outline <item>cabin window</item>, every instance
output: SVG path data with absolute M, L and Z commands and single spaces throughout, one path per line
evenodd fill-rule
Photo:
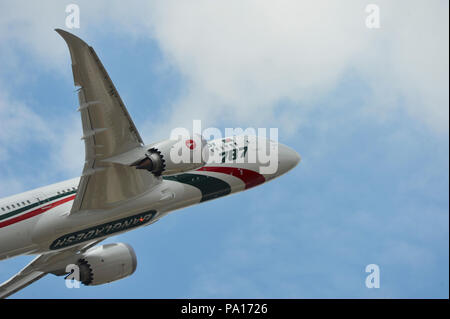
M 21 202 L 23 203 L 21 204 L 25 206 L 26 205 L 25 202 Z
M 3 206 L 2 209 L 1 207 L 2 211 L 5 211 L 5 208 Z
M 17 203 L 17 206 L 20 207 L 20 205 L 21 204 Z
M 12 204 L 11 207 L 14 208 L 15 208 L 14 204 Z
M 27 202 L 28 204 L 32 204 L 31 203 L 28 199 Z
M 10 207 L 8 206 L 6 206 L 9 211 Z
M 60 193 L 58 190 L 57 194 L 59 195 Z

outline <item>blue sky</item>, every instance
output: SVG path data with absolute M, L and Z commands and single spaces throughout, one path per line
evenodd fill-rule
M 102 0 L 93 4 L 80 1 L 81 28 L 73 31 L 93 46 L 109 73 L 146 143 L 168 136 L 171 128 L 180 125 L 189 126 L 193 119 L 202 119 L 205 127 L 279 127 L 279 141 L 294 148 L 302 157 L 302 162 L 291 172 L 261 187 L 175 212 L 153 225 L 111 238 L 107 242 L 127 242 L 133 246 L 138 256 L 138 267 L 134 275 L 107 285 L 68 290 L 61 278 L 50 275 L 19 292 L 13 298 L 391 298 L 448 298 L 449 276 L 448 1 L 388 3 L 380 0 L 381 29 L 372 31 L 364 27 L 365 1 L 350 1 L 344 5 L 328 3 L 301 5 L 295 1 L 275 6 L 269 1 L 257 6 L 251 2 L 175 2 L 153 3 L 143 6 L 133 1 L 125 8 L 118 1 L 107 7 Z M 22 2 L 0 4 L 0 58 L 0 115 L 4 124 L 0 128 L 0 196 L 6 196 L 76 176 L 81 172 L 84 154 L 79 117 L 66 44 L 52 29 L 64 26 L 65 5 L 50 0 L 39 5 Z M 30 261 L 29 255 L 0 262 L 0 281 L 6 280 Z M 381 283 L 380 289 L 367 289 L 365 267 L 373 263 L 380 266 Z

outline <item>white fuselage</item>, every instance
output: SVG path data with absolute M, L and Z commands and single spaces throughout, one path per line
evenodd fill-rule
M 241 191 L 268 181 L 288 171 L 298 163 L 299 157 L 296 152 L 281 144 L 277 144 L 278 152 L 278 168 L 275 174 L 259 174 L 259 164 L 253 163 L 211 163 L 200 169 L 172 176 L 161 177 L 161 182 L 139 196 L 116 205 L 112 208 L 93 211 L 81 211 L 76 214 L 70 214 L 70 212 L 80 179 L 76 178 L 11 196 L 0 200 L 0 260 L 24 254 L 41 254 L 66 248 L 77 244 L 92 242 L 142 226 L 149 225 L 174 210 Z

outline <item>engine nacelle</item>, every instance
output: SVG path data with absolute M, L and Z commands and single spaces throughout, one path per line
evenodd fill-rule
M 95 247 L 86 251 L 79 260 L 77 264 L 79 268 L 80 282 L 86 285 L 98 285 L 107 283 L 121 279 L 131 275 L 136 270 L 137 262 L 135 253 L 132 247 L 123 243 L 116 243 L 112 244 L 108 244 Z
M 145 154 L 145 158 L 140 160 L 132 165 L 139 169 L 145 169 L 151 172 L 156 176 L 165 175 L 170 175 L 188 171 L 203 167 L 208 159 L 209 150 L 206 142 L 200 135 L 196 135 L 192 138 L 184 138 L 176 140 L 168 139 L 152 145 Z

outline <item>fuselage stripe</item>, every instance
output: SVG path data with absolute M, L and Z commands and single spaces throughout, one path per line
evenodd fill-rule
M 242 168 L 234 167 L 209 166 L 208 166 L 199 169 L 196 171 L 205 171 L 221 173 L 234 176 L 242 180 L 245 184 L 245 190 L 250 188 L 261 184 L 265 182 L 265 177 L 262 175 L 252 170 Z
M 62 199 L 55 202 L 44 205 L 34 210 L 19 216 L 10 219 L 2 222 L 0 222 L 0 228 L 2 228 L 30 218 L 41 214 L 60 205 L 70 201 L 75 200 L 74 199 L 76 195 L 72 195 L 70 196 Z
M 231 192 L 231 188 L 229 184 L 222 180 L 211 176 L 204 175 L 198 174 L 185 173 L 176 175 L 169 176 L 165 176 L 164 179 L 169 180 L 175 181 L 193 186 L 197 188 L 201 191 L 202 195 L 201 202 L 227 195 Z
M 76 193 L 76 190 L 72 191 L 66 192 L 47 198 L 46 198 L 41 201 L 34 203 L 31 204 L 7 213 L 0 215 L 0 220 L 6 219 L 15 215 L 17 215 L 23 212 L 38 206 L 40 206 L 48 202 Z

